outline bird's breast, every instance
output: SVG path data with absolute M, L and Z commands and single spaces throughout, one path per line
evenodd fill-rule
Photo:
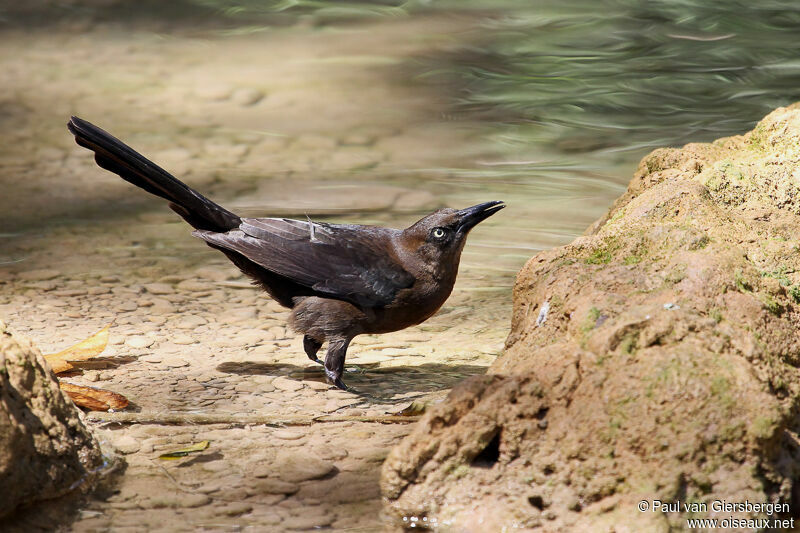
M 369 333 L 383 333 L 400 330 L 423 322 L 432 316 L 442 306 L 449 296 L 453 287 L 453 282 L 446 283 L 430 281 L 426 283 L 418 280 L 410 288 L 400 290 L 392 303 L 381 310 L 378 320 L 371 324 Z

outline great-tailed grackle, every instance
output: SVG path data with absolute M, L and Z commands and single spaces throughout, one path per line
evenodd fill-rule
M 483 203 L 462 210 L 440 209 L 402 230 L 374 226 L 331 224 L 276 218 L 242 218 L 214 203 L 103 130 L 77 117 L 72 117 L 67 126 L 78 144 L 93 151 L 97 164 L 139 187 L 170 202 L 169 206 L 195 228 L 194 235 L 225 254 L 241 271 L 250 277 L 281 305 L 292 309 L 290 325 L 304 336 L 304 348 L 309 358 L 323 365 L 328 378 L 337 388 L 346 389 L 342 379 L 346 351 L 351 340 L 359 334 L 392 332 L 423 322 L 438 310 L 450 294 L 455 282 L 461 253 L 469 230 L 505 206 L 499 201 Z M 329 344 L 324 364 L 316 356 L 324 340 Z

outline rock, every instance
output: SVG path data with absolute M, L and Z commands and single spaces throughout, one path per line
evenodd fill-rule
M 177 288 L 181 290 L 189 291 L 194 292 L 201 292 L 209 290 L 209 284 L 206 282 L 202 282 L 198 280 L 191 279 L 182 281 L 177 284 Z
M 246 503 L 238 502 L 233 502 L 225 505 L 216 509 L 216 513 L 219 515 L 230 516 L 238 516 L 252 511 L 252 505 Z
M 325 382 L 310 380 L 304 380 L 303 383 L 307 386 L 313 390 L 322 391 L 330 389 L 331 385 Z
M 111 292 L 109 288 L 100 286 L 92 286 L 94 287 L 89 287 L 87 291 L 89 295 L 96 296 L 104 294 L 107 294 Z
M 193 494 L 181 494 L 176 497 L 176 507 L 193 508 L 204 506 L 211 502 L 211 500 L 206 494 Z
M 335 466 L 329 462 L 307 453 L 295 451 L 280 450 L 277 455 L 274 465 L 276 473 L 281 480 L 295 483 L 324 477 L 335 471 Z
M 252 393 L 260 395 L 262 394 L 271 392 L 275 390 L 275 387 L 270 383 L 265 382 L 263 383 L 241 382 L 234 387 L 237 392 Z
M 299 484 L 274 479 L 260 479 L 253 484 L 254 489 L 259 493 L 264 494 L 281 494 L 288 495 L 296 493 L 299 489 Z M 255 477 L 267 477 L 275 472 L 275 468 L 261 466 L 263 467 L 257 467 L 254 473 Z M 262 475 L 266 473 L 258 470 L 269 470 L 270 474 Z
M 283 440 L 297 440 L 302 438 L 306 435 L 303 432 L 284 429 L 280 429 L 272 432 L 271 435 L 272 437 Z
M 301 382 L 286 378 L 282 376 L 280 376 L 273 379 L 272 384 L 277 389 L 288 392 L 297 391 L 303 388 L 304 384 Z
M 195 272 L 199 277 L 208 279 L 219 282 L 225 281 L 231 279 L 239 273 L 233 268 L 234 267 L 226 265 L 219 267 L 202 267 L 195 269 Z
M 57 277 L 61 274 L 59 271 L 51 269 L 38 269 L 19 273 L 18 276 L 21 279 L 27 281 L 45 281 L 53 279 Z
M 401 525 L 403 517 L 435 516 L 454 530 L 465 530 L 478 522 L 486 532 L 507 528 L 586 531 L 613 530 L 616 524 L 632 531 L 684 529 L 687 513 L 639 513 L 635 506 L 643 500 L 710 502 L 714 500 L 791 503 L 800 488 L 800 448 L 795 443 L 800 426 L 795 407 L 800 399 L 800 258 L 797 250 L 800 231 L 800 104 L 774 111 L 746 135 L 675 149 L 658 149 L 643 159 L 627 190 L 606 215 L 570 245 L 538 253 L 521 271 L 515 284 L 512 328 L 503 353 L 490 368 L 490 375 L 472 377 L 453 389 L 445 402 L 430 408 L 408 437 L 391 451 L 382 469 L 381 485 L 388 513 Z M 724 514 L 740 518 L 766 515 L 757 511 L 742 510 Z
M 248 353 L 254 356 L 265 356 L 272 355 L 276 351 L 277 345 L 273 343 L 256 346 L 249 351 Z
M 231 100 L 235 103 L 243 107 L 249 107 L 261 101 L 264 97 L 264 93 L 258 89 L 250 88 L 239 88 L 234 91 L 231 96 Z
M 333 522 L 334 516 L 330 514 L 305 514 L 307 510 L 304 510 L 302 514 L 290 516 L 283 520 L 281 526 L 287 530 L 300 530 L 305 531 L 325 528 Z
M 149 319 L 151 320 L 154 318 L 153 315 L 167 315 L 171 314 L 175 312 L 175 307 L 172 303 L 165 299 L 161 298 L 153 298 L 149 300 L 151 304 L 148 313 L 150 314 Z
M 182 329 L 194 329 L 202 325 L 207 324 L 207 320 L 201 316 L 193 315 L 184 315 L 173 325 L 177 328 Z
M 114 446 L 123 454 L 131 454 L 139 451 L 141 446 L 140 442 L 136 439 L 128 435 L 124 435 L 113 441 Z
M 186 345 L 193 344 L 197 342 L 194 338 L 188 335 L 183 334 L 179 334 L 170 340 L 175 344 L 182 345 Z
M 230 471 L 230 465 L 228 462 L 221 460 L 215 460 L 208 462 L 202 463 L 202 469 L 206 471 L 215 473 L 220 472 L 226 472 Z
M 148 293 L 156 295 L 163 295 L 170 294 L 174 293 L 174 289 L 171 285 L 164 283 L 150 283 L 144 285 L 144 288 Z
M 52 294 L 58 297 L 68 297 L 81 296 L 87 294 L 87 290 L 83 288 L 68 288 L 70 289 L 54 290 Z
M 133 348 L 146 348 L 150 346 L 155 342 L 154 339 L 141 335 L 137 335 L 128 338 L 124 343 Z
M 128 312 L 135 311 L 138 307 L 137 302 L 130 300 L 123 302 L 116 306 L 116 310 L 122 312 Z
M 86 478 L 90 472 L 101 464 L 102 459 L 98 444 L 83 423 L 78 410 L 62 392 L 39 351 L 27 339 L 10 333 L 0 320 L 0 486 L 14 490 L 2 490 L 3 496 L 0 500 L 0 516 L 6 515 L 19 505 L 56 497 L 68 492 L 71 486 Z
M 273 339 L 283 339 L 287 338 L 287 332 L 285 328 L 281 326 L 271 326 L 268 330 L 268 332 Z
M 259 344 L 265 340 L 271 340 L 275 336 L 272 334 L 259 329 L 242 329 L 236 336 L 236 340 L 240 344 L 246 346 L 251 346 Z

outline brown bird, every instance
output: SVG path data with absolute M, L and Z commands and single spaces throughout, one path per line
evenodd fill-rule
M 403 230 L 372 226 L 320 223 L 279 218 L 242 218 L 214 203 L 99 127 L 73 116 L 67 126 L 78 144 L 93 151 L 97 164 L 139 187 L 170 202 L 169 206 L 196 229 L 192 234 L 223 253 L 244 273 L 250 277 L 282 306 L 292 309 L 290 325 L 304 336 L 304 349 L 310 359 L 323 365 L 328 379 L 338 388 L 347 389 L 342 380 L 346 351 L 352 339 L 359 334 L 392 332 L 423 322 L 435 313 L 450 295 L 455 282 L 461 253 L 468 233 L 476 225 L 504 207 L 503 202 L 495 201 L 479 204 L 462 210 L 439 209 Z M 317 353 L 325 341 L 329 342 L 325 362 L 318 360 Z

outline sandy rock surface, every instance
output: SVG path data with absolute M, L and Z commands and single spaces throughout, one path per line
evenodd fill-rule
M 61 392 L 57 382 L 39 351 L 26 338 L 10 333 L 4 323 L 0 320 L 0 517 L 7 515 L 17 507 L 57 497 L 90 480 L 91 472 L 101 465 L 101 453 L 97 442 L 84 424 L 79 411 L 68 397 Z
M 497 531 L 502 525 L 554 531 L 598 531 L 602 530 L 661 531 L 686 528 L 687 513 L 639 512 L 640 500 L 707 502 L 714 500 L 797 503 L 800 374 L 798 367 L 800 312 L 800 198 L 798 189 L 800 146 L 800 105 L 775 110 L 746 135 L 675 149 L 659 149 L 643 159 L 627 190 L 603 219 L 570 245 L 539 253 L 526 264 L 515 285 L 513 324 L 505 353 L 491 366 L 490 375 L 470 379 L 452 392 L 448 401 L 428 413 L 409 436 L 391 452 L 383 468 L 382 487 L 388 510 L 400 525 L 413 520 L 442 523 L 455 530 Z M 764 517 L 758 512 L 709 512 L 700 517 Z

